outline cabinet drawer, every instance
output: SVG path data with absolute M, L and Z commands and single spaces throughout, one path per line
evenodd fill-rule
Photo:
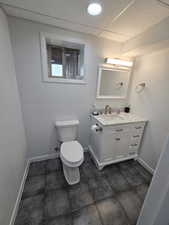
M 135 134 L 140 134 L 142 133 L 144 129 L 145 123 L 132 123 L 134 124 L 129 123 L 131 124 L 115 125 L 108 127 L 110 128 L 105 129 L 110 132 L 117 133 L 127 132 L 131 132 Z
M 115 133 L 120 134 L 118 133 L 126 132 L 130 131 L 130 126 L 126 125 L 117 125 L 119 126 L 115 125 L 117 126 L 112 126 L 111 129 L 112 132 Z
M 137 152 L 139 148 L 139 143 L 133 143 L 129 145 L 129 155 L 131 155 Z
M 140 143 L 142 136 L 142 134 L 132 134 L 131 137 L 131 144 L 138 143 Z
M 145 123 L 136 123 L 138 124 L 133 124 L 132 127 L 132 132 L 134 135 L 132 136 L 136 135 L 135 136 L 140 134 L 141 135 L 142 134 L 144 129 Z

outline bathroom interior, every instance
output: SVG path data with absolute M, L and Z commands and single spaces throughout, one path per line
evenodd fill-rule
M 68 0 L 0 0 L 0 132 L 0 225 L 169 225 L 169 190 L 169 70 L 169 0 Z

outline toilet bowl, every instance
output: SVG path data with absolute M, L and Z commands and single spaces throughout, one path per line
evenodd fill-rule
M 71 185 L 78 183 L 80 181 L 80 177 L 79 166 L 83 163 L 84 157 L 84 153 L 83 148 L 80 143 L 76 140 L 77 136 L 77 128 L 79 124 L 79 120 L 72 120 L 70 121 L 56 121 L 56 126 L 58 130 L 59 140 L 62 144 L 61 143 L 60 153 L 60 157 L 62 162 L 64 175 L 67 182 Z
M 79 142 L 77 141 L 68 141 L 70 142 L 66 142 L 62 143 L 60 152 L 60 156 L 63 166 L 63 170 L 66 181 L 67 179 L 68 184 L 72 185 L 78 183 L 80 180 L 80 176 L 79 167 L 83 162 L 84 158 L 83 149 Z

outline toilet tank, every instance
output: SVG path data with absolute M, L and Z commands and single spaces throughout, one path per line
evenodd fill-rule
M 77 120 L 70 120 L 66 121 L 56 121 L 56 123 L 55 123 L 58 133 L 59 137 L 59 141 L 64 142 L 68 141 L 72 141 L 76 139 L 77 137 L 77 131 L 79 123 L 79 121 Z

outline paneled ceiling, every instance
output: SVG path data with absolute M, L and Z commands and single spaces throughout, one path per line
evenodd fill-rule
M 87 10 L 88 0 L 0 0 L 1 5 L 7 13 L 9 15 L 20 17 L 47 24 L 49 24 L 71 30 L 76 31 L 87 33 L 117 41 L 124 42 L 132 38 L 145 31 L 165 18 L 169 16 L 169 7 L 157 0 L 102 0 L 103 9 L 103 13 L 101 15 L 94 17 L 87 14 Z M 169 4 L 169 0 L 163 0 L 164 2 Z

